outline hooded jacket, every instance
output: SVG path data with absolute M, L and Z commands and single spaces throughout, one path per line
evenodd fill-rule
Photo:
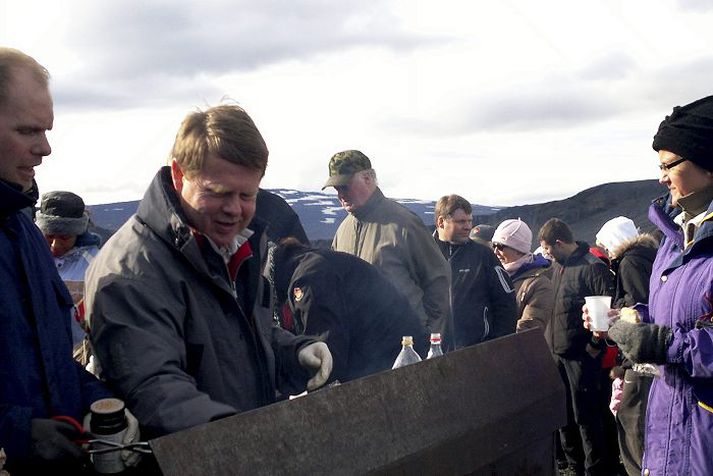
M 612 274 L 607 266 L 600 260 L 589 252 L 589 244 L 582 242 L 577 242 L 577 247 L 569 257 L 562 263 L 554 261 L 551 266 L 551 277 L 554 294 L 554 304 L 552 316 L 545 333 L 546 338 L 553 353 L 569 358 L 578 359 L 583 353 L 593 334 L 582 325 L 582 308 L 585 302 L 584 296 L 597 295 L 611 295 L 613 290 Z
M 303 334 L 319 336 L 329 346 L 334 362 L 331 378 L 344 382 L 391 368 L 401 349 L 401 337 L 407 335 L 413 336 L 416 350 L 425 356 L 427 336 L 416 314 L 410 307 L 406 299 L 375 267 L 356 257 L 345 253 L 302 247 L 289 247 L 279 246 L 275 255 L 275 279 L 278 301 L 287 301 L 298 327 Z
M 114 234 L 90 266 L 86 281 L 86 304 L 89 314 L 92 343 L 106 379 L 115 388 L 150 436 L 163 435 L 273 402 L 277 388 L 291 393 L 303 391 L 307 376 L 297 362 L 297 351 L 314 340 L 295 336 L 272 325 L 270 296 L 260 270 L 266 242 L 258 221 L 252 223 L 253 234 L 238 250 L 228 266 L 202 235 L 190 229 L 172 183 L 169 167 L 162 167 L 150 185 L 135 215 Z
M 449 350 L 467 346 L 513 333 L 516 329 L 517 313 L 512 281 L 491 249 L 486 245 L 470 240 L 462 244 L 451 244 L 440 240 L 434 231 L 434 240 L 451 267 L 452 279 L 450 302 L 451 302 L 452 321 L 444 336 L 444 347 Z
M 348 214 L 339 227 L 333 239 L 332 248 L 336 251 L 341 251 L 357 256 L 378 268 L 408 300 L 412 308 L 418 315 L 427 332 L 444 332 L 444 328 L 449 318 L 449 304 L 450 269 L 420 218 L 401 204 L 386 198 L 378 187 L 365 204 L 353 213 Z
M 631 307 L 639 303 L 647 304 L 649 295 L 649 283 L 652 267 L 658 247 L 656 240 L 649 234 L 641 234 L 631 240 L 625 241 L 619 246 L 612 250 L 612 254 L 617 257 L 611 260 L 611 267 L 616 276 L 616 289 L 611 308 Z
M 518 319 L 516 325 L 516 331 L 521 331 L 532 328 L 539 327 L 543 333 L 551 317 L 553 305 L 553 293 L 551 281 L 549 276 L 550 270 L 550 261 L 536 253 L 532 263 L 528 263 L 522 266 L 511 276 L 515 292 Z
M 80 421 L 89 410 L 89 405 L 96 400 L 111 396 L 101 383 L 72 359 L 72 345 L 70 327 L 72 300 L 57 272 L 50 252 L 44 237 L 28 216 L 20 211 L 32 205 L 32 200 L 11 185 L 0 181 L 0 284 L 0 376 L 0 447 L 4 448 L 8 458 L 6 468 L 13 474 L 22 474 L 30 452 L 30 421 L 34 418 L 47 418 L 57 415 L 68 415 Z
M 713 329 L 711 319 L 713 312 L 713 203 L 709 206 L 701 225 L 695 232 L 692 243 L 684 249 L 683 233 L 673 219 L 681 210 L 670 207 L 670 197 L 664 197 L 654 201 L 649 210 L 649 219 L 662 231 L 664 236 L 654 263 L 651 277 L 648 315 L 643 316 L 645 321 L 669 327 L 673 330 L 673 339 L 667 351 L 667 364 L 660 367 L 661 377 L 654 380 L 649 396 L 646 419 L 645 440 L 645 452 L 642 467 L 653 475 L 708 475 L 713 473 Z

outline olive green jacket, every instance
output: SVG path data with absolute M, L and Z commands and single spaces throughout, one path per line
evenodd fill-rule
M 341 251 L 357 256 L 374 265 L 406 296 L 413 309 L 418 315 L 427 332 L 443 332 L 450 317 L 449 295 L 450 283 L 450 266 L 443 256 L 421 219 L 415 214 L 402 205 L 385 197 L 378 187 L 368 201 L 360 208 L 346 217 L 340 225 L 333 239 L 332 248 L 337 251 Z

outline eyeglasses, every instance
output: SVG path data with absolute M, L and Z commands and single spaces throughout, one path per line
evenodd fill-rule
M 658 165 L 659 169 L 663 172 L 667 172 L 678 165 L 687 160 L 686 158 L 681 158 L 668 163 L 661 163 Z
M 509 247 L 500 243 L 492 243 L 492 246 L 494 250 L 502 251 L 504 249 Z

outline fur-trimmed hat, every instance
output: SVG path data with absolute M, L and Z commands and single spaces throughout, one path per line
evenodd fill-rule
M 85 205 L 81 197 L 73 193 L 65 191 L 52 191 L 44 194 L 41 199 L 40 209 L 37 213 L 36 218 L 36 224 L 45 235 L 81 235 L 87 231 L 89 218 L 85 210 Z

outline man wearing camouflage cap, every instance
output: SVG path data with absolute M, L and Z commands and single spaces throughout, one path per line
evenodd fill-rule
M 329 178 L 323 188 L 333 187 L 337 190 L 339 201 L 349 214 L 339 226 L 332 243 L 332 249 L 357 256 L 379 268 L 406 297 L 420 318 L 427 332 L 443 332 L 450 313 L 449 306 L 450 268 L 421 219 L 405 207 L 395 201 L 386 198 L 378 186 L 375 172 L 368 157 L 356 150 L 348 150 L 334 154 L 329 163 Z

